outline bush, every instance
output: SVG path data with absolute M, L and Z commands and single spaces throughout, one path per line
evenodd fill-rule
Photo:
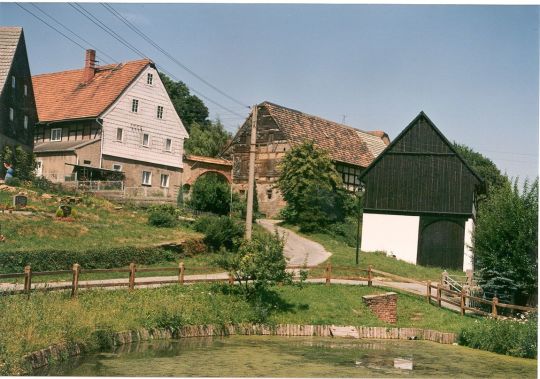
M 238 240 L 241 239 L 244 234 L 244 227 L 243 223 L 235 221 L 226 216 L 204 216 L 197 219 L 194 226 L 196 231 L 205 234 L 204 243 L 212 250 L 216 251 L 222 248 L 222 247 L 229 250 L 234 249 L 238 246 Z
M 193 185 L 190 199 L 188 205 L 194 209 L 201 211 L 224 215 L 228 214 L 230 210 L 230 201 L 231 193 L 230 187 L 224 177 L 216 173 L 210 172 L 198 178 Z
M 160 227 L 173 227 L 177 225 L 177 221 L 175 217 L 169 213 L 157 211 L 152 211 L 154 212 L 150 212 L 148 219 L 148 223 L 153 226 Z
M 354 218 L 347 218 L 344 222 L 340 222 L 333 224 L 328 225 L 328 226 L 324 233 L 329 235 L 335 240 L 343 242 L 351 247 L 356 247 L 357 235 L 358 220 Z
M 512 356 L 528 358 L 536 358 L 537 354 L 537 335 L 538 327 L 536 314 L 529 319 L 520 321 L 516 320 L 482 319 L 475 321 L 474 325 L 464 328 L 460 333 L 458 339 L 459 344 L 475 348 Z

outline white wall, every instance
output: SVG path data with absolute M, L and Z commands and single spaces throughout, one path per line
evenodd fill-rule
M 102 154 L 164 165 L 177 168 L 182 168 L 183 142 L 188 135 L 159 77 L 158 71 L 148 65 L 112 106 L 102 115 L 104 129 Z M 149 147 L 142 147 L 142 133 L 148 133 L 150 137 Z M 165 141 L 169 137 L 172 141 L 171 153 L 164 150 Z M 157 105 L 164 106 L 163 119 L 157 119 Z M 123 139 L 122 143 L 116 140 L 117 128 L 123 128 Z M 132 99 L 139 100 L 137 113 L 132 112 Z M 147 73 L 153 73 L 153 85 L 147 84 Z
M 397 258 L 411 263 L 416 264 L 418 244 L 419 222 L 421 217 L 417 216 L 409 216 L 378 214 L 363 213 L 362 236 L 361 250 L 366 251 L 385 251 L 394 254 Z
M 472 218 L 469 218 L 465 224 L 464 248 L 463 270 L 464 272 L 469 269 L 474 270 L 473 257 L 473 253 L 472 249 L 473 245 L 472 240 L 472 233 L 474 229 L 474 222 Z

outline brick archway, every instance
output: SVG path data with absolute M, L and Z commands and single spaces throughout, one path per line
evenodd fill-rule
M 224 177 L 231 186 L 232 182 L 232 162 L 224 159 L 223 159 L 192 155 L 184 157 L 184 174 L 183 185 L 187 185 L 192 186 L 199 177 L 211 172 L 218 174 Z

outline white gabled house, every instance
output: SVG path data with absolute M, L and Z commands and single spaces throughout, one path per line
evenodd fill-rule
M 40 174 L 54 181 L 79 180 L 104 180 L 124 177 L 125 187 L 150 187 L 167 189 L 172 197 L 181 185 L 183 143 L 188 134 L 171 101 L 152 61 L 146 59 L 102 66 L 95 66 L 95 51 L 87 49 L 85 65 L 83 69 L 39 75 L 33 77 L 39 121 L 35 129 L 34 140 L 34 149 L 38 162 Z

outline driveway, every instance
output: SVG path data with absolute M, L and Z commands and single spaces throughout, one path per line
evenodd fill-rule
M 285 238 L 284 254 L 288 261 L 288 266 L 297 266 L 306 264 L 309 267 L 316 266 L 325 261 L 331 256 L 330 252 L 326 251 L 324 247 L 318 243 L 302 237 L 295 233 L 276 224 L 281 220 L 259 219 L 257 223 L 272 233 L 277 230 L 279 234 Z

